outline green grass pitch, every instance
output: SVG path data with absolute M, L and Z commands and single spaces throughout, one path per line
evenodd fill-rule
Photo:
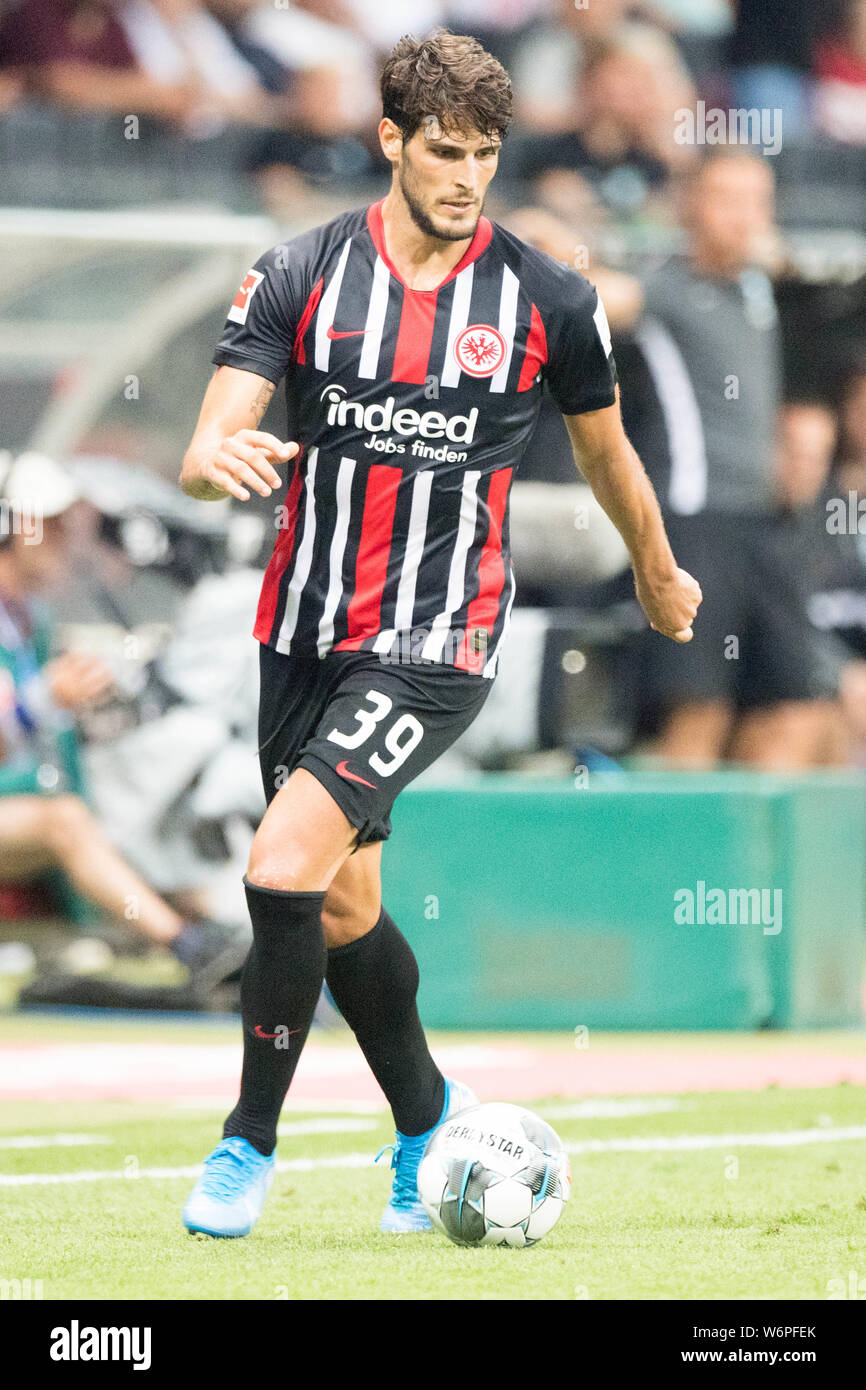
M 831 1088 L 686 1094 L 658 1113 L 570 1118 L 556 1115 L 557 1099 L 547 1096 L 532 1107 L 551 1120 L 566 1144 L 644 1139 L 648 1147 L 572 1154 L 572 1197 L 558 1226 L 541 1244 L 528 1250 L 456 1248 L 439 1234 L 384 1236 L 376 1230 L 391 1178 L 386 1159 L 375 1167 L 372 1156 L 392 1137 L 385 1113 L 363 1117 L 367 1127 L 315 1133 L 323 1113 L 286 1112 L 285 1121 L 306 1128 L 280 1139 L 279 1158 L 311 1161 L 311 1168 L 278 1173 L 258 1228 L 246 1240 L 218 1241 L 186 1234 L 179 1215 L 193 1178 L 147 1173 L 197 1164 L 217 1140 L 222 1113 L 123 1102 L 3 1104 L 0 1137 L 68 1132 L 103 1137 L 94 1147 L 0 1148 L 0 1175 L 49 1173 L 65 1176 L 55 1185 L 0 1186 L 0 1279 L 41 1280 L 44 1299 L 541 1299 L 822 1299 L 858 1287 L 866 1297 L 866 1169 L 862 1137 L 773 1147 L 739 1142 L 737 1136 L 866 1125 L 866 1096 L 862 1087 L 843 1084 Z M 653 1148 L 655 1141 L 696 1135 L 730 1137 L 715 1147 Z M 352 1168 L 312 1167 L 317 1160 L 368 1154 L 371 1162 Z M 70 1173 L 121 1170 L 126 1176 L 97 1181 L 68 1181 Z M 328 1124 L 340 1125 L 340 1113 L 327 1113 Z

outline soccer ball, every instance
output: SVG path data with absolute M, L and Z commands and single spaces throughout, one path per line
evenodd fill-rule
M 570 1193 L 569 1160 L 555 1131 L 532 1112 L 512 1104 L 490 1103 L 472 1106 L 447 1119 L 435 1131 L 427 1145 L 418 1170 L 418 1188 L 422 1203 L 435 1227 L 444 1232 L 454 1243 L 465 1246 L 498 1245 L 521 1247 L 533 1245 L 553 1228 Z

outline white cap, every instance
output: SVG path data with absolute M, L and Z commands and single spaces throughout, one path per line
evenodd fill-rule
M 81 494 L 69 471 L 51 457 L 33 452 L 27 452 L 20 455 L 6 468 L 8 456 L 0 455 L 0 493 L 16 510 L 45 518 L 57 516 L 66 511 Z

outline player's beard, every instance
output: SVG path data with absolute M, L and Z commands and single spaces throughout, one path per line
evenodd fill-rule
M 477 216 L 469 230 L 459 230 L 447 227 L 443 228 L 437 225 L 422 204 L 413 187 L 413 181 L 406 161 L 400 161 L 399 172 L 400 188 L 412 218 L 416 225 L 425 235 L 445 241 L 460 241 L 470 239 L 475 235 L 483 207 L 479 207 Z

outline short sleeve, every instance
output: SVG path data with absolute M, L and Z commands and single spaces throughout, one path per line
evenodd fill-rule
M 604 307 L 594 287 L 576 272 L 567 271 L 560 286 L 561 300 L 553 314 L 554 330 L 546 374 L 552 397 L 563 414 L 571 415 L 600 409 L 614 405 L 617 373 L 611 345 L 611 335 Z
M 291 246 L 281 245 L 265 253 L 246 274 L 228 311 L 225 328 L 212 358 L 215 365 L 225 365 L 256 373 L 278 385 L 286 373 L 292 357 L 297 321 L 293 288 L 294 262 Z

